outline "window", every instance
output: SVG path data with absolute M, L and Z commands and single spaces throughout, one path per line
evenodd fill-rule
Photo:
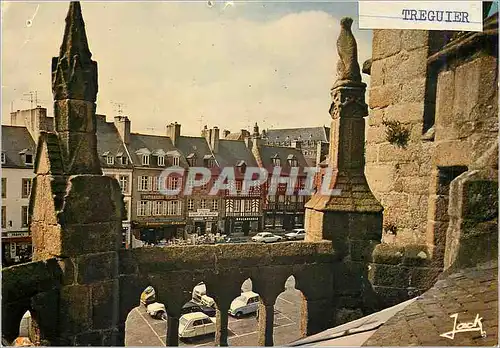
M 285 200 L 285 196 L 283 195 L 279 195 L 278 197 L 278 201 L 281 203 L 283 203 Z
M 31 179 L 27 178 L 23 178 L 22 181 L 22 198 L 29 198 L 31 187 Z
M 152 176 L 152 191 L 158 191 L 158 177 L 154 176 L 153 178 Z
M 251 205 L 252 201 L 250 200 L 245 200 L 245 212 L 249 212 L 251 211 L 252 203 Z
M 189 166 L 195 166 L 196 164 L 196 158 L 189 158 L 188 161 Z
M 158 166 L 165 166 L 165 157 L 163 156 L 158 156 Z
M 217 199 L 214 199 L 212 202 L 212 209 L 213 211 L 217 211 L 219 206 L 219 204 L 217 203 L 219 203 Z
M 21 209 L 21 219 L 22 227 L 28 227 L 28 222 L 29 224 L 28 217 L 28 206 L 22 206 Z
M 129 191 L 129 176 L 127 175 L 119 175 L 119 182 L 121 189 L 122 193 L 128 193 Z
M 257 199 L 253 199 L 252 202 L 252 212 L 258 212 L 259 210 L 259 200 Z
M 277 154 L 276 156 L 272 158 L 272 162 L 274 166 L 280 166 L 281 164 L 280 158 L 277 157 Z
M 142 165 L 149 165 L 150 159 L 149 155 L 142 155 Z
M 204 163 L 206 163 L 206 167 L 209 168 L 215 167 L 215 160 L 213 159 L 209 159 Z
M 154 201 L 153 204 L 153 215 L 162 215 L 163 213 L 162 201 Z
M 239 192 L 241 192 L 242 188 L 242 181 L 238 180 L 237 182 L 236 180 L 236 190 Z
M 171 201 L 171 214 L 169 215 L 180 215 L 179 206 L 180 208 L 179 202 L 177 201 Z
M 141 201 L 137 202 L 138 205 L 137 216 L 144 216 L 148 215 L 148 201 Z
M 6 228 L 6 206 L 2 206 L 1 217 L 1 226 L 2 228 Z
M 33 163 L 33 155 L 29 154 L 25 154 L 25 164 L 28 165 L 32 165 Z
M 174 156 L 172 160 L 172 165 L 175 166 L 179 166 L 180 160 L 179 156 Z
M 120 164 L 125 165 L 129 164 L 128 163 L 128 157 L 124 156 L 120 156 L 122 157 L 119 157 L 120 161 Z
M 2 198 L 6 198 L 7 188 L 7 178 L 2 178 Z
M 179 177 L 178 177 L 173 176 L 168 178 L 168 189 L 170 190 L 174 190 L 178 188 L 179 186 Z
M 200 208 L 202 209 L 206 209 L 206 199 L 201 199 L 200 204 Z
M 2 152 L 1 155 L 1 164 L 5 164 L 6 162 L 6 157 L 4 152 Z
M 109 165 L 113 165 L 114 163 L 114 157 L 112 156 L 107 156 L 106 158 L 108 166 Z
M 139 176 L 139 191 L 150 191 L 150 177 L 146 176 Z
M 189 199 L 188 202 L 188 209 L 189 211 L 193 211 L 194 209 L 194 201 L 193 199 Z
M 289 161 L 289 165 L 292 167 L 297 167 L 298 163 L 297 165 L 297 159 L 290 159 Z

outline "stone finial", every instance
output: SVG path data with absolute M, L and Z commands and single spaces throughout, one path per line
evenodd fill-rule
M 337 65 L 337 80 L 334 86 L 342 85 L 350 83 L 361 83 L 361 77 L 357 54 L 357 44 L 352 32 L 351 27 L 353 21 L 350 17 L 345 17 L 340 20 L 341 30 L 337 42 L 337 47 L 339 58 Z
M 59 57 L 52 58 L 52 83 L 53 95 L 55 100 L 76 99 L 95 102 L 98 88 L 97 79 L 97 63 L 91 60 L 92 55 L 89 49 L 87 39 L 80 3 L 77 1 L 72 1 L 69 7 L 63 39 L 60 49 Z

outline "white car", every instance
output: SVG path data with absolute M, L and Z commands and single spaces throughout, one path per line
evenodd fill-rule
M 166 309 L 164 304 L 156 302 L 152 303 L 147 306 L 147 313 L 153 318 L 159 319 L 166 318 Z
M 194 288 L 192 294 L 192 299 L 195 303 L 203 305 L 210 307 L 214 307 L 215 303 L 214 299 L 206 295 L 206 286 L 203 282 L 199 282 Z
M 178 333 L 180 338 L 189 338 L 211 334 L 215 333 L 216 329 L 216 318 L 211 318 L 205 314 L 200 312 L 195 312 L 186 314 L 180 317 L 179 322 Z
M 233 300 L 230 306 L 229 313 L 237 318 L 241 318 L 243 315 L 257 312 L 259 305 L 260 299 L 258 294 L 252 291 L 246 291 L 248 292 L 243 292 L 240 296 Z
M 281 241 L 283 238 L 281 236 L 277 236 L 269 232 L 261 232 L 252 237 L 251 240 L 255 242 L 262 242 L 267 243 Z
M 287 233 L 285 235 L 286 239 L 291 240 L 304 240 L 306 234 L 305 229 L 295 229 L 291 231 L 293 232 Z

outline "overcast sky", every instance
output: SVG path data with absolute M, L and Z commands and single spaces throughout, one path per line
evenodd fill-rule
M 358 43 L 360 64 L 370 57 L 372 32 L 357 29 L 357 2 L 237 2 L 233 5 L 216 0 L 210 7 L 207 1 L 193 2 L 83 2 L 82 8 L 90 49 L 98 64 L 99 84 L 97 113 L 106 114 L 109 120 L 118 113 L 116 103 L 123 103 L 123 113 L 131 118 L 133 131 L 163 134 L 167 123 L 176 121 L 182 124 L 182 134 L 199 135 L 202 125 L 217 126 L 235 131 L 250 127 L 256 120 L 262 128 L 281 128 L 328 125 L 330 121 L 328 113 L 330 101 L 329 90 L 334 81 L 337 57 L 336 42 L 339 31 L 339 19 L 344 16 L 354 17 L 353 31 Z M 38 91 L 39 104 L 53 114 L 50 69 L 51 57 L 58 55 L 63 33 L 68 2 L 31 2 L 27 3 L 3 2 L 2 7 L 2 101 L 3 123 L 8 124 L 10 110 L 30 108 L 29 97 L 22 95 L 31 91 Z

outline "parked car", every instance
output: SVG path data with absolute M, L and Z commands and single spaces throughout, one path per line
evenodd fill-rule
M 260 232 L 251 238 L 252 241 L 257 242 L 262 242 L 267 243 L 281 241 L 283 238 L 280 236 L 275 235 L 269 232 Z
M 141 304 L 142 304 L 147 307 L 149 304 L 154 303 L 156 299 L 155 292 L 154 288 L 152 286 L 148 286 L 142 293 L 140 299 Z
M 306 233 L 305 234 L 305 229 L 293 229 L 292 232 L 288 233 L 285 234 L 286 239 L 289 240 L 304 240 Z
M 200 312 L 195 312 L 182 315 L 179 320 L 179 324 L 178 331 L 179 337 L 184 339 L 193 337 L 206 335 L 215 333 L 216 329 L 216 324 L 215 318 L 211 318 L 205 314 Z
M 258 294 L 252 291 L 246 291 L 248 292 L 243 292 L 240 296 L 233 300 L 230 306 L 228 313 L 237 318 L 241 318 L 244 315 L 257 312 L 259 305 L 260 299 Z
M 185 314 L 197 312 L 201 312 L 205 314 L 210 317 L 215 317 L 216 315 L 216 309 L 210 306 L 202 305 L 204 304 L 199 304 L 191 300 L 183 305 L 181 312 L 182 315 Z
M 166 309 L 164 304 L 156 302 L 152 303 L 147 306 L 147 312 L 152 318 L 159 319 L 166 319 Z

